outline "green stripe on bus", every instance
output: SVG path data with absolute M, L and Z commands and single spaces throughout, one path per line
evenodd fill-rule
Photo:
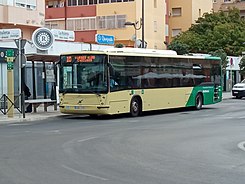
M 220 91 L 219 89 L 218 94 L 219 98 L 217 99 L 214 98 L 214 86 L 196 86 L 198 87 L 194 87 L 191 93 L 191 95 L 190 95 L 187 103 L 186 106 L 187 107 L 195 106 L 195 99 L 198 93 L 201 93 L 203 96 L 203 105 L 213 104 L 221 101 L 222 95 L 221 89 Z

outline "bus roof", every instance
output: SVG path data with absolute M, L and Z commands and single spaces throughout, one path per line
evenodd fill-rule
M 152 49 L 134 48 L 109 48 L 111 49 L 106 49 L 102 51 L 86 51 L 74 52 L 64 53 L 60 55 L 66 55 L 89 54 L 104 54 L 109 55 L 128 56 L 141 56 L 162 57 L 181 58 L 185 58 L 202 59 L 221 60 L 220 57 L 209 56 L 205 55 L 199 55 L 195 56 L 191 55 L 177 55 L 177 52 L 172 50 L 162 50 Z

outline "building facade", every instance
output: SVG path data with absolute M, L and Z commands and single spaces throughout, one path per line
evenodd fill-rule
M 22 37 L 25 39 L 31 39 L 31 36 L 34 30 L 40 27 L 44 26 L 45 20 L 45 3 L 44 1 L 32 0 L 0 0 L 0 29 L 13 29 L 17 28 L 21 29 L 22 33 Z
M 48 28 L 72 30 L 75 31 L 76 42 L 80 42 L 95 43 L 95 35 L 98 34 L 112 35 L 115 39 L 115 44 L 121 43 L 129 47 L 134 47 L 135 41 L 142 38 L 142 28 L 141 24 L 142 14 L 142 4 L 143 0 L 59 0 L 61 1 L 53 0 L 45 0 L 45 6 L 46 11 L 45 18 L 45 26 Z M 144 0 L 144 37 L 147 44 L 147 48 L 152 48 L 161 49 L 165 48 L 164 42 L 165 38 L 165 22 L 166 2 L 161 0 Z M 125 22 L 131 22 L 133 26 L 125 26 Z
M 170 0 L 169 3 L 169 10 L 168 14 L 169 18 L 169 33 L 170 41 L 176 36 L 182 32 L 187 31 L 195 21 L 205 13 L 209 13 L 212 12 L 213 6 L 213 0 L 184 0 L 186 1 L 180 0 Z
M 234 7 L 240 10 L 240 13 L 242 17 L 245 17 L 245 0 L 213 0 L 213 10 L 216 12 L 220 10 L 225 11 L 226 11 L 230 8 L 233 8 Z

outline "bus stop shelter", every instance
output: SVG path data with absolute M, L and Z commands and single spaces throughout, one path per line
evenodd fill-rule
M 40 104 L 44 104 L 44 111 L 47 112 L 47 109 L 48 105 L 53 104 L 54 106 L 54 110 L 57 110 L 57 95 L 56 91 L 57 81 L 57 69 L 56 65 L 59 60 L 59 55 L 52 55 L 40 54 L 36 53 L 34 54 L 26 54 L 27 61 L 31 62 L 31 72 L 27 73 L 26 71 L 24 75 L 26 77 L 23 80 L 27 79 L 27 81 L 31 79 L 32 80 L 28 83 L 31 84 L 31 89 L 32 99 L 25 100 L 26 105 L 27 103 L 31 104 L 34 108 L 34 112 L 37 112 L 37 108 Z M 37 86 L 36 81 L 41 79 L 37 79 L 35 64 L 38 64 L 42 64 L 42 82 L 43 86 L 41 88 L 43 92 L 43 97 L 37 96 Z M 47 90 L 47 83 L 52 83 L 51 95 L 49 96 L 48 97 Z M 47 68 L 47 65 L 51 66 L 49 65 L 52 64 L 52 68 Z M 39 89 L 40 91 L 40 85 L 39 87 L 38 85 Z

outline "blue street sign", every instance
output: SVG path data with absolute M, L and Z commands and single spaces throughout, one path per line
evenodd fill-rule
M 95 41 L 99 44 L 115 45 L 114 44 L 115 39 L 114 36 L 111 35 L 97 34 L 95 36 Z

